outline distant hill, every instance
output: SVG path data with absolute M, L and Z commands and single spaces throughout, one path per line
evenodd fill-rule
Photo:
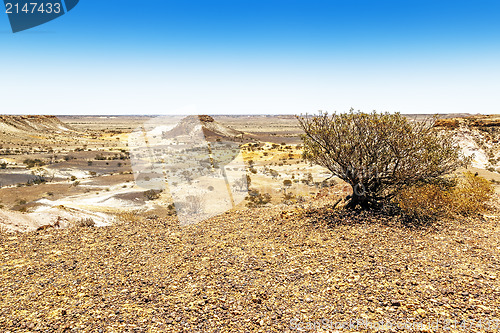
M 75 131 L 70 126 L 64 123 L 55 116 L 29 115 L 0 115 L 0 131 L 11 133 L 22 132 L 34 133 L 47 132 L 59 132 L 57 133 Z
M 476 115 L 472 116 L 447 118 L 441 118 L 436 123 L 436 127 L 448 131 L 452 133 L 463 150 L 464 154 L 468 156 L 473 156 L 472 166 L 488 170 L 494 172 L 500 172 L 500 115 Z
M 225 126 L 215 121 L 213 117 L 206 115 L 201 115 L 199 116 L 188 116 L 184 118 L 173 128 L 169 131 L 163 134 L 164 138 L 169 138 L 180 137 L 185 135 L 189 135 L 201 129 L 207 141 L 214 141 L 218 139 L 225 141 L 231 141 L 242 137 L 244 132 L 232 129 L 232 128 Z

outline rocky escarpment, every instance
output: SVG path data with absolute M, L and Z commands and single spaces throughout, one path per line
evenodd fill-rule
M 188 116 L 182 119 L 174 128 L 169 131 L 164 133 L 164 138 L 173 138 L 191 134 L 196 131 L 202 131 L 206 139 L 210 141 L 218 139 L 225 140 L 232 140 L 242 136 L 243 132 L 235 130 L 229 127 L 223 125 L 215 121 L 213 117 L 206 115 L 201 115 L 197 116 Z
M 475 115 L 477 116 L 461 117 L 446 119 L 439 119 L 436 123 L 436 127 L 451 132 L 457 140 L 463 150 L 465 155 L 469 156 L 473 156 L 473 166 L 491 171 L 495 171 L 500 172 L 500 116 L 496 115 Z
M 35 133 L 46 132 L 64 132 L 73 131 L 73 129 L 55 116 L 33 115 L 0 115 L 0 130 L 4 132 L 31 132 Z

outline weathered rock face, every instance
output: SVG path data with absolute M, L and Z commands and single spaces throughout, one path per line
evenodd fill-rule
M 201 122 L 205 122 L 207 123 L 216 121 L 211 116 L 205 115 L 199 115 L 198 117 Z
M 22 131 L 27 132 L 62 131 L 70 131 L 72 130 L 68 125 L 64 123 L 55 116 L 37 115 L 0 115 L 0 128 L 5 131 L 9 132 L 13 132 Z
M 441 127 L 450 129 L 454 129 L 459 127 L 460 125 L 460 123 L 458 119 L 440 119 L 436 121 L 435 127 Z
M 215 121 L 213 117 L 206 115 L 200 115 L 196 116 L 188 116 L 183 119 L 170 131 L 164 133 L 164 138 L 171 138 L 186 135 L 188 135 L 194 131 L 201 130 L 206 140 L 212 141 L 218 139 L 232 140 L 237 137 L 241 136 L 243 132 L 232 129 Z
M 495 127 L 500 129 L 500 116 L 494 115 L 479 115 L 475 116 L 451 118 L 437 119 L 435 126 L 445 128 L 451 129 L 455 129 L 461 126 L 481 129 L 482 128 L 493 128 Z
M 500 172 L 500 116 L 496 115 L 476 115 L 474 116 L 460 117 L 443 119 L 439 119 L 436 123 L 437 128 L 450 133 L 454 136 L 458 143 L 461 147 L 465 155 L 473 157 L 472 166 L 474 167 Z
M 500 118 L 487 118 L 483 119 L 478 119 L 471 122 L 471 126 L 476 127 L 495 127 L 500 128 Z

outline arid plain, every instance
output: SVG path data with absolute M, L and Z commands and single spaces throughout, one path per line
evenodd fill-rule
M 333 206 L 352 189 L 322 168 L 302 160 L 300 128 L 294 116 L 205 116 L 180 119 L 183 130 L 198 121 L 208 142 L 230 141 L 238 144 L 245 161 L 249 193 L 246 199 L 231 210 L 196 224 L 182 227 L 177 220 L 169 191 L 151 191 L 136 184 L 130 156 L 129 136 L 152 117 L 86 117 L 0 116 L 0 205 L 0 326 L 4 331 L 165 332 L 223 332 L 317 331 L 320 325 L 365 320 L 365 327 L 358 323 L 357 331 L 371 331 L 375 322 L 422 324 L 421 331 L 432 331 L 431 324 L 457 332 L 465 328 L 470 331 L 494 330 L 499 315 L 500 223 L 497 196 L 488 215 L 440 221 L 428 226 L 406 225 L 396 218 L 378 214 L 344 212 Z M 438 128 L 455 136 L 465 154 L 473 156 L 471 169 L 491 182 L 498 192 L 500 164 L 500 116 L 450 115 L 437 122 Z
M 67 226 L 89 218 L 99 225 L 111 224 L 118 214 L 133 212 L 137 214 L 163 216 L 171 213 L 172 201 L 167 191 L 148 197 L 147 189 L 137 186 L 132 169 L 128 144 L 130 133 L 153 118 L 142 116 L 64 116 L 60 117 L 28 116 L 3 116 L 0 120 L 0 164 L 0 204 L 2 208 L 1 226 L 8 230 L 32 230 L 45 226 L 57 224 Z M 326 169 L 308 163 L 302 159 L 300 136 L 302 132 L 295 116 L 219 116 L 200 123 L 208 140 L 231 141 L 239 145 L 246 164 L 251 189 L 270 196 L 273 204 L 285 201 L 305 201 L 308 197 L 315 196 L 324 186 L 342 182 L 334 179 L 324 182 L 330 176 Z M 498 170 L 500 159 L 498 144 L 498 119 L 494 117 L 469 117 L 455 118 L 449 116 L 444 119 L 444 130 L 453 132 L 466 154 L 474 155 L 473 170 L 486 178 L 495 182 L 500 181 Z M 417 121 L 426 116 L 408 116 Z M 35 213 L 37 218 L 33 219 L 25 213 Z M 171 117 L 177 121 L 183 117 Z

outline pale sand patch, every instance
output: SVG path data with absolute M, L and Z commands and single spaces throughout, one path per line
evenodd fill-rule
M 109 225 L 113 222 L 113 218 L 107 214 L 73 209 L 43 206 L 42 206 L 37 208 L 34 212 L 28 213 L 24 213 L 13 211 L 0 210 L 0 228 L 1 228 L 8 232 L 28 232 L 35 231 L 41 227 L 48 226 L 54 226 L 60 228 L 65 228 L 69 227 L 76 222 L 82 219 L 86 219 L 90 218 L 94 221 L 96 226 L 105 226 Z

